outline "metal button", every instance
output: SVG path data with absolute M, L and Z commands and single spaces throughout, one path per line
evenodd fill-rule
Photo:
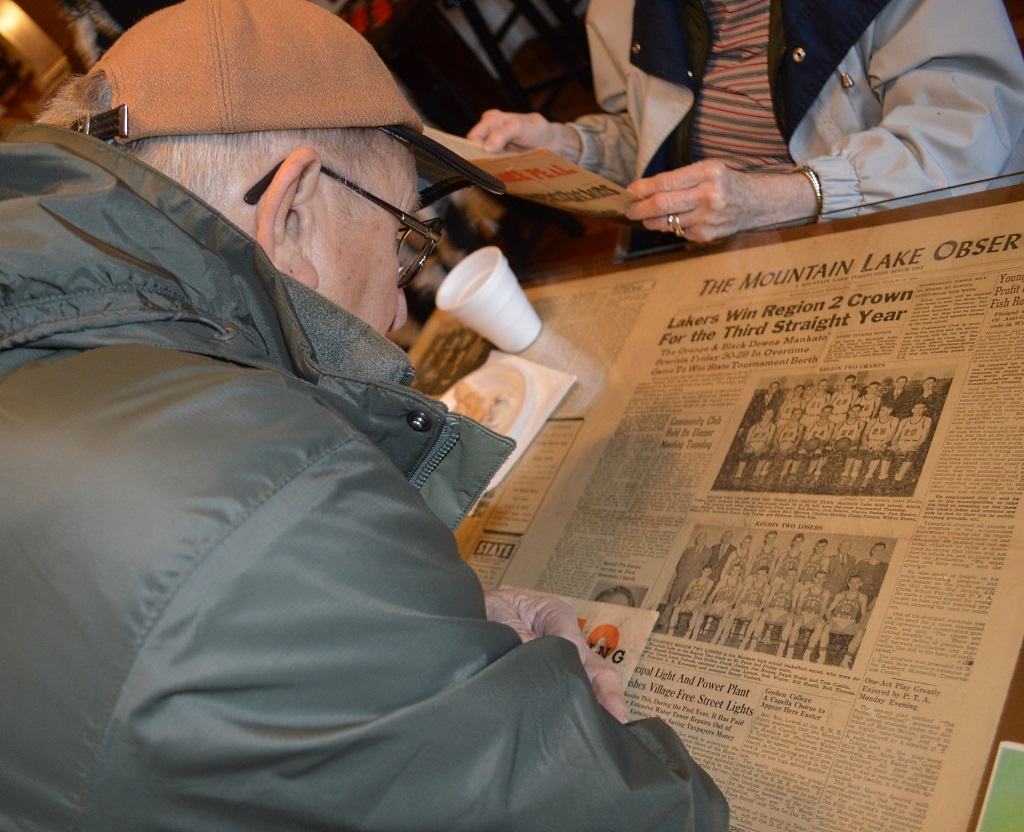
M 845 90 L 852 88 L 855 84 L 854 80 L 847 73 L 843 72 L 840 75 L 842 88 Z
M 410 412 L 407 416 L 407 422 L 412 429 L 417 432 L 428 432 L 431 428 L 431 421 L 427 414 L 420 412 Z
M 641 49 L 641 44 L 638 42 L 633 42 L 631 49 L 632 54 L 636 54 L 640 53 Z
M 802 63 L 806 59 L 807 55 L 806 51 L 802 47 L 797 47 L 793 52 L 792 56 L 794 61 L 798 63 Z
M 693 76 L 693 71 L 688 69 L 686 73 L 689 78 L 692 78 Z

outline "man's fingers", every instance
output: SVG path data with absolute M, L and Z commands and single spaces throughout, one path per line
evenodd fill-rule
M 628 720 L 629 715 L 619 675 L 606 659 L 589 647 L 582 635 L 575 611 L 568 604 L 556 599 L 535 599 L 553 603 L 542 605 L 535 615 L 535 628 L 538 634 L 555 635 L 566 639 L 575 644 L 585 671 L 598 701 L 614 717 L 621 722 Z
M 590 649 L 580 631 L 578 618 L 571 606 L 562 600 L 509 589 L 497 589 L 484 592 L 488 619 L 506 624 L 514 629 L 525 642 L 540 636 L 556 636 L 571 642 L 575 647 L 598 701 L 617 719 L 623 722 L 628 719 L 628 712 L 618 673 L 603 657 Z
M 617 671 L 609 665 L 607 661 L 596 653 L 591 652 L 584 666 L 598 702 L 616 719 L 621 722 L 626 722 L 629 718 L 629 711 L 621 685 L 621 681 Z

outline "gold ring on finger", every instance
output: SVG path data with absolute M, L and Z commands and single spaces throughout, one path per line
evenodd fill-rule
M 673 214 L 669 214 L 667 217 L 668 230 L 677 237 L 685 237 L 685 229 L 683 229 L 677 215 Z

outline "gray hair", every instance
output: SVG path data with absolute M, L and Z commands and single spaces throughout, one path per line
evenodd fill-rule
M 371 191 L 377 191 L 393 174 L 395 140 L 375 128 L 341 128 L 337 129 L 307 129 L 228 134 L 165 136 L 140 139 L 117 146 L 123 151 L 167 175 L 215 207 L 224 210 L 230 207 L 221 205 L 229 184 L 237 184 L 239 178 L 254 183 L 295 148 L 308 145 L 316 148 L 327 161 Z M 95 116 L 112 108 L 112 92 L 102 72 L 83 76 L 73 76 L 62 83 L 47 102 L 35 122 L 67 128 L 86 116 Z M 412 155 L 408 155 L 411 172 Z

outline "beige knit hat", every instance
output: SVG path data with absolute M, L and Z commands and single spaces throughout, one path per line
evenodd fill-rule
M 427 185 L 424 203 L 472 182 L 494 193 L 504 193 L 503 183 L 423 135 L 423 124 L 370 44 L 334 14 L 308 0 L 188 0 L 146 16 L 118 39 L 89 73 L 104 72 L 111 88 L 119 127 L 109 135 L 121 143 L 154 136 L 231 133 L 309 128 L 378 127 L 408 144 L 416 156 L 421 185 Z

